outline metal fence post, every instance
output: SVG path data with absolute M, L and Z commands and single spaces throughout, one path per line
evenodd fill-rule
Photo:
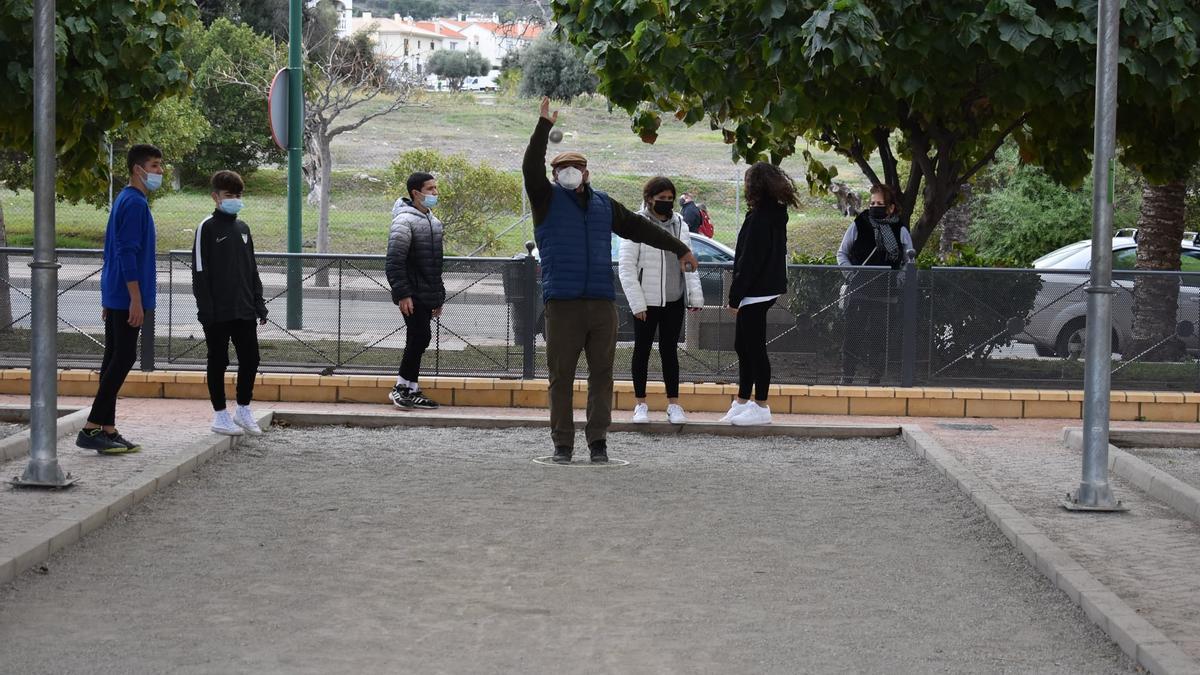
M 535 343 L 537 331 L 538 297 L 537 270 L 537 262 L 533 254 L 535 243 L 527 240 L 526 244 L 527 254 L 523 262 L 522 273 L 522 295 L 525 332 L 522 337 L 523 355 L 523 379 L 532 379 L 535 375 Z
M 909 249 L 906 254 L 907 261 L 902 272 L 903 276 L 902 347 L 901 386 L 906 387 L 912 387 L 914 383 L 916 352 L 917 315 L 918 293 L 918 275 L 916 263 L 916 250 Z
M 153 371 L 155 367 L 155 310 L 145 310 L 143 324 L 141 328 L 141 334 L 140 367 L 142 371 Z

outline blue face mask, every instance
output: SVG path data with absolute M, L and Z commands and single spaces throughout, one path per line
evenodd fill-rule
M 146 172 L 145 185 L 147 190 L 152 192 L 157 190 L 161 187 L 164 175 L 160 174 Z
M 244 208 L 244 204 L 241 199 L 234 198 L 236 199 L 224 199 L 219 203 L 218 208 L 221 212 L 231 215 L 236 215 Z
M 433 208 L 438 202 L 438 196 L 433 194 L 428 194 L 422 193 L 422 201 L 423 205 L 427 208 Z

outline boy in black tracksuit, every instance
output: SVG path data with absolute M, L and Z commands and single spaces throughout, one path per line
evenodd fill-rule
M 259 361 L 257 326 L 266 323 L 267 312 L 255 257 L 253 240 L 248 226 L 236 217 L 243 205 L 241 200 L 244 184 L 240 176 L 233 171 L 219 171 L 211 177 L 212 196 L 217 208 L 196 230 L 193 252 L 193 289 L 208 348 L 207 367 L 207 384 L 215 414 L 211 429 L 224 435 L 262 434 L 249 407 Z M 232 416 L 226 409 L 224 374 L 229 363 L 228 347 L 232 340 L 238 359 L 237 408 Z

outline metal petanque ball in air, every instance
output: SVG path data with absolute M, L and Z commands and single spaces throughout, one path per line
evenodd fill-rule
M 549 134 L 549 141 L 553 143 L 560 143 L 563 137 L 563 133 L 559 130 L 551 130 Z

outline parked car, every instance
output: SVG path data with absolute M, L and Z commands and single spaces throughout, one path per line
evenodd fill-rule
M 496 80 L 489 76 L 480 76 L 478 77 L 468 77 L 464 79 L 461 89 L 464 91 L 496 91 L 498 87 Z
M 1035 260 L 1032 266 L 1041 272 L 1042 287 L 1035 300 L 1030 321 L 1017 341 L 1033 345 L 1038 355 L 1074 358 L 1082 355 L 1086 333 L 1087 295 L 1085 291 L 1091 262 L 1091 240 L 1085 240 L 1062 247 Z M 1113 352 L 1122 354 L 1132 342 L 1133 307 L 1132 298 L 1134 283 L 1132 273 L 1136 260 L 1137 243 L 1135 229 L 1119 230 L 1112 241 L 1114 284 L 1123 290 L 1113 302 Z M 1194 328 L 1200 321 L 1200 235 L 1189 233 L 1181 243 L 1181 281 L 1177 321 L 1189 321 Z M 1193 331 L 1184 341 L 1189 351 L 1198 349 L 1197 334 Z
M 621 238 L 613 233 L 611 240 L 611 260 L 613 264 L 613 278 L 618 314 L 618 341 L 628 341 L 633 339 L 633 327 L 631 321 L 631 313 L 617 274 L 617 264 Z M 693 252 L 700 263 L 732 263 L 735 255 L 733 249 L 713 239 L 693 233 L 691 239 Z M 701 270 L 701 282 L 706 306 L 723 306 L 725 302 L 726 283 L 724 277 L 729 272 L 713 270 Z M 536 332 L 540 333 L 544 332 L 544 307 L 541 295 L 540 266 L 538 280 L 538 313 Z M 534 248 L 532 254 L 540 262 L 538 249 Z M 524 257 L 522 253 L 515 257 Z

